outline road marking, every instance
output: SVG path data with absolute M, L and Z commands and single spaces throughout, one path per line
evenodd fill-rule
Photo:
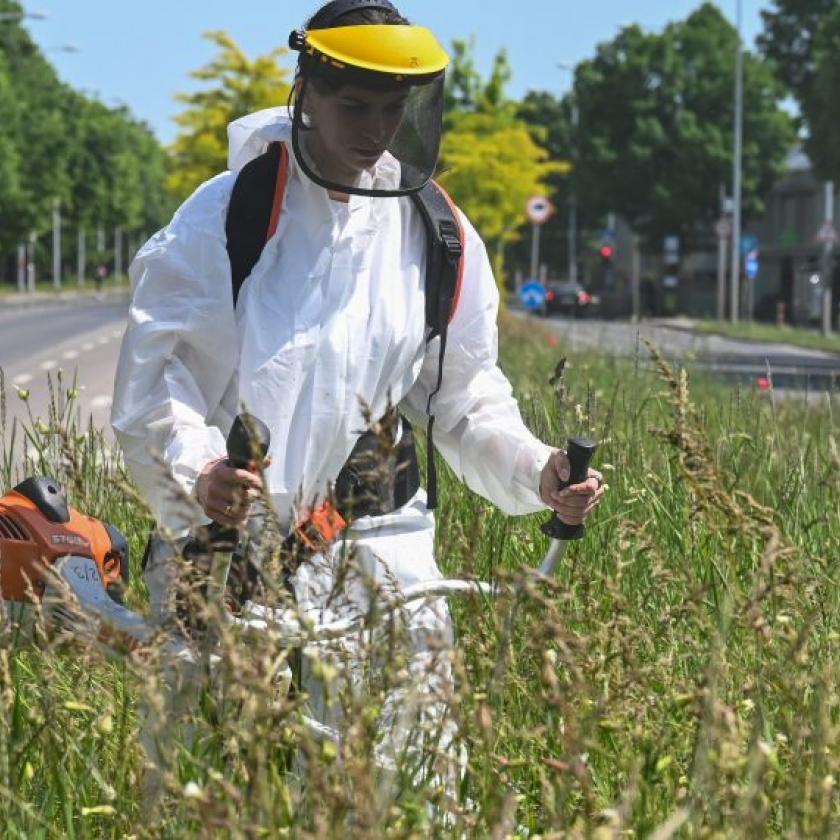
M 22 386 L 27 384 L 32 381 L 33 377 L 31 374 L 26 373 L 22 373 L 15 376 L 12 380 L 12 384 L 15 385 Z
M 40 369 L 44 371 L 49 371 L 55 368 L 58 363 L 54 360 L 46 360 L 39 365 Z
M 78 358 L 79 352 L 74 350 L 70 350 L 63 353 L 62 358 L 66 360 L 73 360 Z
M 95 348 L 95 344 L 92 342 L 87 342 L 82 345 L 82 350 L 86 352 L 93 350 Z
M 109 336 L 101 336 L 98 340 L 98 344 L 103 345 L 107 343 L 111 340 Z
M 106 394 L 94 397 L 90 402 L 90 409 L 110 408 L 112 404 L 112 396 Z

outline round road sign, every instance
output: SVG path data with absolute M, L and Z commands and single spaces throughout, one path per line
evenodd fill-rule
M 526 208 L 526 212 L 530 221 L 536 225 L 542 225 L 549 219 L 555 209 L 549 199 L 543 196 L 533 196 L 527 200 Z

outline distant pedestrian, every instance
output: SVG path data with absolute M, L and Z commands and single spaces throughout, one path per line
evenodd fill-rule
M 94 276 L 96 292 L 97 298 L 101 298 L 104 281 L 108 274 L 107 266 L 103 263 L 99 263 L 96 268 Z

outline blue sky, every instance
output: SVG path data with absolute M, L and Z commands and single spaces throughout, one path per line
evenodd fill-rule
M 211 59 L 212 49 L 200 33 L 220 28 L 228 32 L 251 57 L 284 43 L 290 30 L 299 26 L 319 6 L 318 0 L 147 0 L 129 3 L 118 0 L 23 0 L 26 10 L 46 12 L 48 19 L 27 21 L 27 27 L 66 81 L 109 104 L 125 103 L 137 116 L 149 123 L 162 142 L 172 141 L 176 129 L 170 117 L 179 110 L 173 94 L 196 87 L 188 74 Z M 610 40 L 622 24 L 637 23 L 647 30 L 660 30 L 667 21 L 680 19 L 701 4 L 699 0 L 589 0 L 585 3 L 559 0 L 398 0 L 398 6 L 411 21 L 427 25 L 445 45 L 455 38 L 475 37 L 475 56 L 482 74 L 489 70 L 494 55 L 501 47 L 507 48 L 514 73 L 509 92 L 518 97 L 533 88 L 562 92 L 569 87 L 569 74 L 557 68 L 557 62 L 575 63 L 590 56 L 598 42 Z M 743 0 L 744 38 L 750 45 L 761 28 L 760 10 L 769 1 Z M 734 21 L 736 0 L 718 3 L 726 15 Z M 68 43 L 79 47 L 78 53 L 66 53 L 59 50 Z

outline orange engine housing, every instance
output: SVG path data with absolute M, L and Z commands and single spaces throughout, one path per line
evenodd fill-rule
M 28 479 L 0 498 L 0 600 L 18 602 L 40 600 L 47 582 L 47 570 L 60 557 L 70 555 L 89 557 L 96 563 L 106 590 L 117 599 L 128 576 L 128 552 L 125 538 L 113 527 L 68 506 L 56 482 L 48 478 Z

